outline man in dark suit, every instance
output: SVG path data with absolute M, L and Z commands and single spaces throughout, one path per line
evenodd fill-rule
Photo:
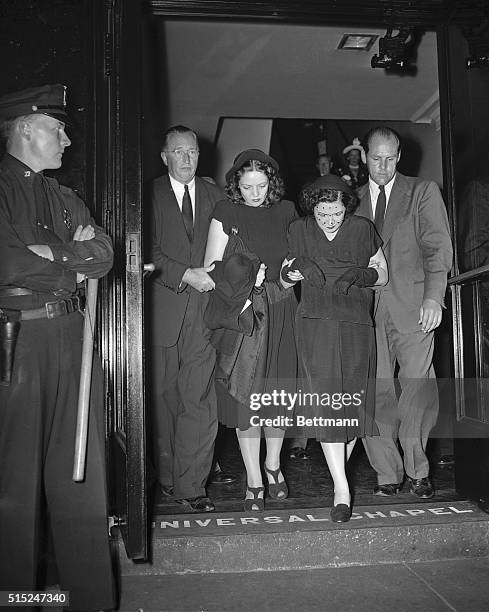
M 406 473 L 411 492 L 421 498 L 431 498 L 434 493 L 429 477 L 429 464 L 425 451 L 429 434 L 436 421 L 438 413 L 438 397 L 432 361 L 434 342 L 434 330 L 440 325 L 448 272 L 451 267 L 453 253 L 446 210 L 439 190 L 435 182 L 404 176 L 395 170 L 402 151 L 399 136 L 391 129 L 382 127 L 371 130 L 366 139 L 366 150 L 363 157 L 369 171 L 369 182 L 359 189 L 360 205 L 356 213 L 373 219 L 384 242 L 383 247 L 389 270 L 389 283 L 376 291 L 375 314 L 377 358 L 376 420 L 381 436 L 364 438 L 364 443 L 371 465 L 377 471 L 378 485 L 373 492 L 378 495 L 395 495 L 399 491 Z M 398 375 L 400 394 L 397 399 L 394 378 L 396 361 L 399 368 Z M 397 439 L 402 447 L 403 457 L 399 452 Z
M 165 132 L 161 157 L 169 173 L 154 180 L 150 190 L 151 222 L 151 249 L 155 270 L 149 290 L 151 315 L 152 373 L 152 413 L 157 475 L 163 495 L 172 495 L 187 506 L 190 511 L 214 511 L 214 504 L 206 495 L 205 485 L 211 468 L 214 444 L 217 430 L 217 414 L 214 382 L 215 352 L 209 341 L 209 330 L 204 326 L 203 315 L 208 299 L 208 292 L 214 288 L 214 282 L 208 273 L 214 266 L 204 268 L 203 263 L 210 217 L 216 202 L 222 198 L 221 190 L 210 182 L 195 176 L 199 155 L 198 141 L 195 132 L 183 126 L 174 126 Z

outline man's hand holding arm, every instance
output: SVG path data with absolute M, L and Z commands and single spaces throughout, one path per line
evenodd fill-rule
M 95 238 L 95 230 L 92 225 L 88 224 L 84 228 L 83 225 L 78 225 L 75 231 L 73 238 L 74 241 L 81 241 L 90 240 Z
M 71 270 L 91 278 L 99 278 L 103 276 L 111 269 L 113 261 L 113 252 L 111 239 L 102 229 L 96 226 L 92 219 L 87 219 L 86 222 L 79 224 L 71 241 L 66 243 L 49 244 L 54 257 L 54 261 Z
M 101 227 L 97 226 L 87 207 L 74 191 L 60 184 L 59 189 L 63 199 L 65 210 L 71 217 L 72 224 L 75 229 L 70 241 L 49 243 L 55 262 L 62 266 L 66 269 L 90 278 L 100 278 L 108 273 L 113 263 L 113 253 L 112 240 Z
M 51 259 L 52 253 L 48 245 L 26 245 L 19 237 L 11 225 L 10 218 L 5 209 L 5 203 L 0 192 L 0 276 L 2 284 L 26 288 L 35 291 L 51 293 L 56 290 L 74 291 L 76 287 L 75 282 L 75 274 L 59 265 Z
M 53 252 L 51 248 L 48 244 L 35 244 L 26 246 L 32 252 L 39 256 L 49 260 L 50 261 L 54 261 L 54 257 Z M 92 225 L 88 225 L 85 227 L 79 225 L 76 230 L 73 239 L 75 241 L 80 241 L 89 240 L 95 237 L 95 231 Z
M 42 244 L 35 244 L 33 245 L 27 245 L 27 247 L 30 251 L 39 256 L 50 261 L 54 261 L 54 257 L 51 249 L 48 245 Z
M 185 283 L 191 286 L 199 292 L 204 292 L 212 290 L 215 288 L 215 283 L 209 275 L 208 273 L 214 269 L 214 264 L 209 266 L 200 268 L 187 268 L 182 277 L 182 283 Z
M 84 226 L 80 225 L 76 229 L 73 237 L 73 241 L 85 241 L 93 239 L 95 236 L 95 228 L 91 225 Z M 50 261 L 54 261 L 53 251 L 49 245 L 37 244 L 33 245 L 26 245 L 29 250 L 37 255 Z M 76 284 L 82 282 L 86 279 L 87 275 L 76 271 Z

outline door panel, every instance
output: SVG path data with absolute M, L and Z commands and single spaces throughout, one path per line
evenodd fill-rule
M 140 109 L 139 73 L 140 69 L 140 3 L 129 0 L 109 0 L 100 4 L 94 13 L 95 46 L 94 50 L 96 125 L 96 154 L 98 174 L 97 189 L 105 204 L 106 224 L 114 240 L 115 254 L 113 273 L 104 302 L 108 307 L 102 312 L 103 332 L 103 352 L 107 375 L 107 391 L 110 491 L 112 508 L 123 537 L 128 557 L 135 559 L 147 559 L 147 528 L 145 448 L 144 387 L 142 224 Z
M 451 298 L 454 359 L 456 421 L 455 426 L 456 482 L 458 490 L 475 498 L 489 498 L 489 390 L 488 386 L 489 364 L 489 222 L 489 168 L 487 164 L 487 144 L 489 136 L 489 72 L 488 67 L 467 69 L 466 60 L 470 55 L 468 43 L 459 27 L 445 26 L 439 30 L 440 93 L 444 148 L 445 185 L 455 246 L 454 273 L 449 282 Z

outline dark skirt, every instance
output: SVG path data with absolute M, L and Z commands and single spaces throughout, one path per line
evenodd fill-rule
M 296 423 L 304 427 L 303 432 L 306 437 L 316 438 L 319 442 L 347 442 L 356 437 L 372 436 L 378 434 L 374 419 L 375 397 L 376 357 L 375 335 L 373 327 L 369 325 L 323 319 L 304 318 L 298 315 L 296 320 L 299 367 L 299 377 L 298 385 L 303 404 L 296 408 Z
M 217 364 L 216 385 L 219 421 L 226 426 L 246 430 L 255 423 L 250 421 L 253 417 L 277 419 L 272 426 L 286 428 L 286 417 L 292 418 L 286 402 L 280 401 L 268 406 L 262 405 L 256 394 L 271 393 L 277 391 L 295 389 L 297 377 L 297 357 L 295 345 L 294 328 L 295 315 L 297 304 L 293 289 L 285 290 L 276 282 L 265 283 L 264 291 L 252 300 L 255 312 L 256 324 L 251 336 L 242 335 L 235 353 L 232 357 L 218 354 Z M 232 372 L 228 366 L 232 358 Z

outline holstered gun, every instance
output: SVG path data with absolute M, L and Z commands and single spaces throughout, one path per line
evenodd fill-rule
M 9 386 L 11 381 L 14 361 L 15 348 L 21 324 L 19 320 L 16 320 L 9 317 L 0 309 L 0 386 Z

